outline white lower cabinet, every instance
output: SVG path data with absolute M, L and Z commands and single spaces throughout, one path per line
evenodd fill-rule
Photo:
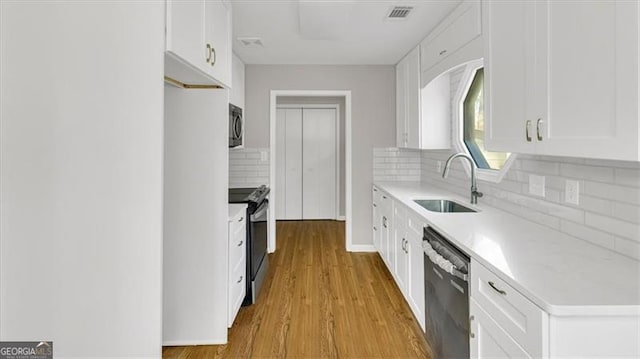
M 413 212 L 399 203 L 391 199 L 389 195 L 374 186 L 373 191 L 373 240 L 377 250 L 391 273 L 409 306 L 423 331 L 425 330 L 424 270 L 424 258 L 422 246 L 422 229 L 424 225 L 423 221 L 417 219 Z
M 229 232 L 228 255 L 229 264 L 228 289 L 228 327 L 230 328 L 240 308 L 246 293 L 246 220 L 246 211 L 240 211 L 234 217 L 229 220 Z
M 472 299 L 470 301 L 470 328 L 471 332 L 470 345 L 470 356 L 473 358 L 530 358 L 533 357 L 528 353 L 511 337 Z
M 519 348 L 530 357 L 540 358 L 548 356 L 548 324 L 549 316 L 544 311 L 490 271 L 480 264 L 472 260 L 470 274 L 470 295 L 475 306 L 470 306 L 470 315 L 474 320 L 487 337 L 479 341 L 472 337 L 471 346 L 472 352 L 483 353 L 483 349 L 478 346 L 482 344 L 490 348 L 494 348 L 491 343 L 494 337 L 498 337 L 502 333 L 517 345 L 513 346 L 505 342 L 498 342 L 498 344 L 504 344 L 503 349 L 515 350 Z M 475 309 L 479 308 L 484 311 L 476 313 Z M 472 335 L 480 336 L 471 329 Z M 491 323 L 483 319 L 490 318 Z M 487 349 L 490 355 L 492 349 Z M 503 332 L 498 333 L 497 328 Z

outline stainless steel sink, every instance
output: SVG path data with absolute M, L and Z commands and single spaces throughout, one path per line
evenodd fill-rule
M 476 210 L 472 209 L 453 201 L 441 199 L 430 199 L 426 200 L 414 200 L 414 202 L 426 209 L 433 212 L 449 213 L 466 212 L 477 212 Z

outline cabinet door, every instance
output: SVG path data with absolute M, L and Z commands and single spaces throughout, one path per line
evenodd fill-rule
M 537 36 L 540 40 L 537 49 L 539 59 L 546 59 L 546 67 L 540 74 L 539 79 L 548 79 L 545 109 L 548 114 L 547 118 L 540 116 L 540 139 L 537 144 L 537 153 L 542 154 L 630 160 L 638 160 L 638 11 L 639 5 L 637 1 L 546 1 L 538 3 L 536 13 L 548 15 L 537 17 Z
M 206 43 L 204 38 L 202 17 L 205 9 L 203 0 L 166 0 L 166 50 L 172 53 L 188 63 L 200 68 L 204 68 L 207 54 Z
M 405 147 L 407 143 L 406 116 L 407 111 L 406 106 L 406 93 L 407 65 L 406 58 L 403 58 L 396 66 L 396 147 Z
M 421 120 L 421 114 L 420 107 L 421 103 L 420 88 L 420 47 L 418 46 L 407 55 L 406 59 L 405 84 L 406 88 L 405 90 L 406 118 L 405 122 L 406 142 L 405 146 L 408 148 L 420 149 L 421 145 L 420 136 L 421 132 L 421 128 L 420 124 Z
M 470 345 L 470 354 L 471 358 L 531 358 L 531 356 L 525 351 L 501 328 L 491 318 L 472 298 L 470 301 L 471 332 Z
M 393 272 L 393 264 L 390 247 L 391 243 L 391 236 L 393 235 L 392 226 L 392 219 L 393 211 L 391 200 L 384 192 L 380 192 L 380 204 L 381 228 L 380 244 L 381 248 L 380 254 L 391 272 Z
M 373 242 L 374 246 L 379 253 L 380 251 L 380 246 L 381 222 L 379 208 L 379 200 L 380 198 L 378 189 L 374 187 L 372 191 L 372 196 L 373 200 L 372 207 L 372 234 Z
M 231 66 L 232 60 L 230 23 L 230 11 L 225 4 L 220 0 L 205 0 L 204 23 L 204 34 L 205 42 L 211 46 L 212 50 L 211 61 L 207 65 L 206 72 L 225 86 L 230 87 L 231 83 Z
M 488 150 L 510 152 L 531 153 L 535 152 L 535 146 L 526 140 L 526 126 L 528 120 L 534 122 L 529 128 L 532 132 L 535 121 L 535 108 L 538 96 L 535 92 L 534 40 L 535 11 L 534 2 L 518 1 L 483 1 L 483 16 L 485 47 L 485 80 L 484 84 L 485 146 Z M 529 133 L 532 139 L 533 132 Z
M 410 229 L 406 232 L 408 236 L 406 245 L 408 261 L 407 267 L 408 271 L 407 293 L 406 296 L 410 306 L 422 329 L 425 330 L 425 306 L 424 267 L 424 252 L 421 245 L 422 239 L 422 235 L 415 232 Z
M 406 247 L 407 237 L 407 224 L 406 226 L 407 216 L 406 211 L 397 205 L 394 210 L 394 238 L 393 242 L 395 262 L 395 269 L 394 271 L 397 284 L 405 296 L 406 299 L 407 295 L 408 258 Z

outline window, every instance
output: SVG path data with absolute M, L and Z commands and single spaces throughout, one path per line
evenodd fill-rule
M 454 123 L 454 147 L 459 151 L 467 153 L 473 158 L 477 168 L 479 178 L 492 181 L 499 182 L 515 157 L 509 153 L 499 152 L 492 152 L 485 149 L 484 142 L 484 87 L 484 69 L 481 60 L 472 62 L 452 71 L 462 73 L 454 103 L 458 105 L 457 116 L 454 116 Z M 460 76 L 452 76 L 452 78 L 460 78 Z

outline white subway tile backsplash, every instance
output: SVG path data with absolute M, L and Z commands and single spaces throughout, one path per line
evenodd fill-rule
M 617 219 L 587 212 L 585 216 L 585 223 L 590 227 L 615 234 L 615 235 L 640 242 L 640 227 L 639 225 Z
M 560 172 L 563 177 L 582 179 L 601 182 L 613 182 L 614 178 L 614 169 L 610 167 L 606 167 L 590 166 L 575 164 L 567 163 L 562 163 L 560 166 Z
M 421 181 L 421 155 L 420 151 L 400 148 L 375 148 L 373 151 L 373 173 L 374 181 Z
M 560 224 L 560 231 L 570 235 L 601 246 L 610 249 L 615 249 L 615 239 L 614 235 L 608 232 L 596 230 L 579 224 L 564 220 Z
M 621 185 L 635 187 L 640 187 L 640 169 L 615 168 L 615 182 Z
M 245 148 L 241 149 L 234 149 L 229 151 L 229 188 L 248 187 L 256 187 L 262 185 L 269 185 L 269 177 L 270 171 L 268 149 L 260 148 Z M 266 153 L 266 158 L 264 161 L 262 153 Z
M 596 245 L 615 251 L 633 258 L 640 259 L 640 191 L 640 165 L 634 163 L 573 158 L 529 155 L 520 155 L 500 183 L 478 182 L 479 189 L 486 195 L 479 201 L 513 214 L 554 229 Z M 469 190 L 469 178 L 461 163 L 454 163 L 448 179 L 443 180 L 436 169 L 438 161 L 446 161 L 451 151 L 436 151 L 424 150 L 422 154 L 422 168 L 421 181 L 466 196 Z M 529 195 L 529 178 L 531 174 L 545 177 L 545 199 Z M 579 181 L 579 206 L 564 202 L 564 193 L 567 179 Z

